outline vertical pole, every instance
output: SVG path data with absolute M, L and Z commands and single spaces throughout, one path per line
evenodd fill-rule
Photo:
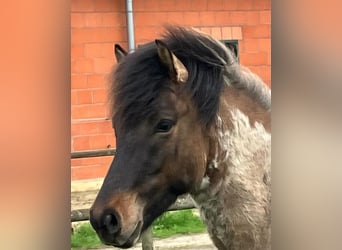
M 153 246 L 152 228 L 152 226 L 151 225 L 150 227 L 146 229 L 143 233 L 141 237 L 142 239 L 142 250 L 152 250 L 154 249 Z
M 133 52 L 135 48 L 134 29 L 133 10 L 133 5 L 132 0 L 126 0 L 126 10 L 127 26 L 128 42 L 128 46 L 129 52 Z

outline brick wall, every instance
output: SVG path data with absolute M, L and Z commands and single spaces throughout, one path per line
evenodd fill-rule
M 71 101 L 72 105 L 71 110 L 71 147 L 73 151 L 115 147 L 115 140 L 110 120 L 108 118 L 108 110 L 106 95 L 108 86 L 106 80 L 108 73 L 116 62 L 113 55 L 113 43 L 119 43 L 127 49 L 125 5 L 125 0 L 71 0 Z M 167 23 L 196 27 L 222 40 L 235 39 L 239 40 L 239 46 L 240 62 L 257 74 L 269 85 L 271 85 L 271 26 L 270 0 L 198 0 L 194 1 L 186 0 L 133 0 L 136 45 L 150 41 L 159 35 L 162 31 L 162 24 Z M 82 179 L 103 177 L 108 169 L 112 156 L 86 159 L 72 159 L 71 164 L 71 173 L 72 179 Z

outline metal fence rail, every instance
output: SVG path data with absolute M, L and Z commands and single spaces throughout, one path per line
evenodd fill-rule
M 169 207 L 167 211 L 174 211 L 179 210 L 190 209 L 195 208 L 194 203 L 189 196 L 182 196 L 178 198 L 174 204 Z M 73 222 L 84 221 L 89 220 L 89 209 L 80 209 L 76 210 L 72 210 L 71 213 L 71 222 Z
M 116 151 L 115 147 L 110 149 L 102 149 L 94 150 L 80 151 L 76 151 L 71 153 L 71 159 L 82 158 L 95 157 L 108 156 L 115 155 Z

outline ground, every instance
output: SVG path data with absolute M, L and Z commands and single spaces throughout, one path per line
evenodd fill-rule
M 154 246 L 154 250 L 182 250 L 180 249 L 189 250 L 214 250 L 216 249 L 211 241 L 207 233 L 203 233 L 201 234 L 185 235 L 179 236 L 175 236 L 164 239 L 155 239 L 153 240 Z M 129 248 L 132 250 L 142 250 L 141 243 L 138 243 L 134 248 Z M 101 248 L 96 250 L 107 250 L 111 249 L 113 250 L 117 250 L 120 248 L 115 248 L 111 247 L 107 247 Z

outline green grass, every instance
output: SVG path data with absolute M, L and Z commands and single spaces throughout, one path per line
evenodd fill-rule
M 205 227 L 199 217 L 193 214 L 193 210 L 180 210 L 182 211 L 169 212 L 165 213 L 156 220 L 153 224 L 153 237 L 163 238 L 168 237 L 179 234 L 187 234 L 205 232 Z M 71 237 L 71 247 L 77 249 L 83 249 L 94 248 L 98 247 L 102 245 L 100 241 L 95 232 L 89 223 L 83 223 L 77 227 Z
M 206 228 L 198 216 L 194 215 L 192 210 L 181 210 L 183 211 L 169 212 L 165 213 L 156 220 L 153 224 L 153 236 L 161 238 L 168 237 L 179 234 L 187 234 L 204 232 Z
M 88 248 L 94 248 L 102 245 L 101 241 L 99 239 L 96 234 L 96 233 L 92 227 L 89 222 L 87 223 L 83 223 L 74 230 L 74 232 L 71 237 L 71 247 L 74 248 L 80 249 L 81 248 L 87 249 Z

